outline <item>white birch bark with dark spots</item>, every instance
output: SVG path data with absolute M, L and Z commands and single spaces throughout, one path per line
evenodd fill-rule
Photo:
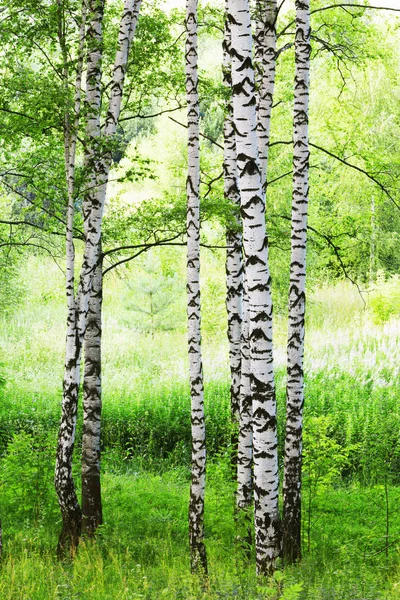
M 188 128 L 188 165 L 187 188 L 187 289 L 188 323 L 188 346 L 190 377 L 191 403 L 192 463 L 189 511 L 189 540 L 192 572 L 207 573 L 206 549 L 204 542 L 204 507 L 206 460 L 203 372 L 201 346 L 200 264 L 200 199 L 199 195 L 200 179 L 199 107 L 197 59 L 197 0 L 186 0 L 186 46 L 185 50 L 186 68 L 186 85 Z
M 237 211 L 232 215 L 232 227 L 228 226 L 226 232 L 226 243 L 227 247 L 226 260 L 226 284 L 227 288 L 226 301 L 228 324 L 227 333 L 228 333 L 231 380 L 230 397 L 231 403 L 232 441 L 232 463 L 236 472 L 237 458 L 238 434 L 240 407 L 241 352 L 241 331 L 243 287 L 243 269 L 241 224 L 239 215 L 240 205 L 240 196 L 237 173 L 235 132 L 233 126 L 233 111 L 231 95 L 231 66 L 230 49 L 231 43 L 230 24 L 226 18 L 223 45 L 223 80 L 228 92 L 228 98 L 225 109 L 224 134 L 224 197 L 231 204 L 233 211 Z
M 268 158 L 268 152 L 270 136 L 270 128 L 273 100 L 275 80 L 276 62 L 276 21 L 278 9 L 276 0 L 262 0 L 257 5 L 257 25 L 256 46 L 257 50 L 256 54 L 256 58 L 258 62 L 258 76 L 259 80 L 258 99 L 258 115 L 257 126 L 259 157 L 263 189 L 265 193 Z
M 74 554 L 81 531 L 81 512 L 72 475 L 72 456 L 74 447 L 80 377 L 80 354 L 76 347 L 77 321 L 76 302 L 74 284 L 75 251 L 73 238 L 74 220 L 76 146 L 81 106 L 81 93 L 86 17 L 86 6 L 83 2 L 82 9 L 78 56 L 75 87 L 75 97 L 72 124 L 68 106 L 64 120 L 64 137 L 65 165 L 68 197 L 66 235 L 66 282 L 67 316 L 66 351 L 63 387 L 62 417 L 60 425 L 56 459 L 55 484 L 62 516 L 63 523 L 58 544 L 58 554 L 62 555 L 67 549 Z M 60 14 L 59 37 L 64 63 L 64 84 L 68 87 L 69 79 L 65 34 L 63 27 L 63 20 Z
M 101 377 L 101 346 L 102 324 L 102 290 L 103 286 L 102 275 L 101 244 L 100 242 L 99 253 L 99 260 L 95 270 L 89 304 L 84 342 L 84 369 L 83 392 L 83 420 L 82 443 L 82 512 L 83 516 L 82 531 L 92 537 L 103 521 L 102 510 L 100 468 L 100 444 L 102 400 Z
M 280 520 L 278 506 L 279 479 L 278 474 L 276 405 L 273 363 L 272 334 L 272 305 L 265 219 L 265 206 L 258 155 L 256 104 L 252 50 L 252 35 L 248 0 L 230 0 L 228 17 L 232 27 L 232 81 L 234 118 L 243 228 L 243 241 L 248 299 L 251 377 L 253 400 L 254 495 L 255 505 L 256 561 L 258 574 L 267 574 L 273 570 L 276 558 L 280 550 Z
M 289 316 L 287 358 L 287 400 L 284 475 L 283 493 L 284 497 L 283 538 L 284 561 L 293 562 L 301 558 L 301 491 L 302 437 L 304 393 L 304 368 L 303 363 L 304 349 L 305 315 L 306 253 L 309 180 L 308 182 L 309 162 L 308 115 L 310 76 L 310 0 L 296 0 L 295 77 L 293 149 L 293 189 L 292 212 L 291 254 L 289 301 Z
M 85 338 L 85 362 L 83 416 L 82 460 L 82 495 L 83 529 L 89 535 L 93 535 L 102 521 L 101 484 L 100 479 L 100 431 L 102 400 L 101 395 L 101 324 L 102 278 L 101 244 L 99 240 L 95 253 L 96 259 L 88 312 L 87 328 Z M 115 134 L 119 118 L 129 51 L 136 29 L 141 1 L 125 0 L 119 30 L 117 51 L 114 64 L 109 105 L 104 128 L 104 135 L 101 139 L 101 143 L 104 149 L 104 143 L 110 142 Z M 91 222 L 95 222 L 94 229 L 98 231 L 102 218 L 106 195 L 106 191 L 112 160 L 111 146 L 100 152 L 96 152 L 96 140 L 100 140 L 100 115 L 98 101 L 101 97 L 97 92 L 96 63 L 94 56 L 93 67 L 93 118 L 88 123 L 88 133 L 94 141 L 91 190 L 88 199 L 88 209 Z
M 246 283 L 246 278 L 244 278 L 243 307 L 241 337 L 241 378 L 240 421 L 238 444 L 237 487 L 237 495 L 236 502 L 241 530 L 240 536 L 251 545 L 252 539 L 252 528 L 250 508 L 253 500 L 253 416 L 251 382 L 251 367 L 249 337 L 249 322 L 248 297 Z
M 81 356 L 94 275 L 99 256 L 99 247 L 103 214 L 108 176 L 112 160 L 111 148 L 104 150 L 104 137 L 100 138 L 101 78 L 102 46 L 102 20 L 104 9 L 104 0 L 90 0 L 88 4 L 89 23 L 86 38 L 88 49 L 86 103 L 87 118 L 85 167 L 87 172 L 86 183 L 87 188 L 83 203 L 85 246 L 76 301 L 75 321 L 73 333 L 67 341 L 67 355 L 64 388 L 62 414 L 57 451 L 55 483 L 63 520 L 63 525 L 59 540 L 58 551 L 60 555 L 64 554 L 68 544 L 73 551 L 78 542 L 81 530 L 81 513 L 72 476 L 72 454 L 74 445 Z M 109 108 L 105 125 L 105 137 L 111 138 L 115 133 L 119 117 L 129 49 L 136 27 L 140 1 L 125 0 L 119 31 L 117 49 L 112 79 Z M 72 379 L 71 373 L 76 374 Z

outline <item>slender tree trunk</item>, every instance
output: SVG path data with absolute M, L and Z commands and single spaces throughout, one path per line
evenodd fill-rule
M 92 142 L 92 151 L 87 161 L 91 168 L 92 177 L 87 204 L 89 218 L 87 231 L 97 232 L 90 247 L 93 253 L 93 275 L 85 338 L 85 370 L 84 385 L 82 459 L 82 503 L 84 531 L 91 536 L 102 522 L 102 513 L 100 471 L 101 395 L 101 317 L 102 295 L 102 269 L 100 236 L 103 211 L 109 174 L 112 163 L 112 155 L 111 148 L 107 146 L 115 134 L 119 118 L 129 51 L 136 30 L 141 0 L 125 0 L 119 31 L 116 56 L 114 64 L 110 98 L 104 129 L 104 136 L 101 140 L 102 150 L 98 151 L 100 136 L 101 37 L 94 27 L 95 41 L 93 48 L 98 53 L 93 53 L 90 63 L 90 94 L 88 89 L 89 115 L 87 133 Z
M 257 128 L 259 157 L 263 189 L 265 193 L 266 185 L 266 179 L 268 159 L 268 152 L 270 136 L 270 128 L 273 100 L 275 80 L 276 60 L 276 21 L 278 10 L 276 0 L 260 0 L 257 4 L 257 16 L 256 29 L 257 33 L 255 38 L 257 67 L 259 81 L 258 100 L 258 111 Z
M 376 279 L 376 233 L 375 210 L 375 198 L 372 194 L 371 201 L 371 230 L 370 253 L 370 271 L 369 275 L 370 283 L 374 283 Z
M 80 379 L 80 352 L 76 345 L 77 331 L 77 318 L 74 282 L 75 252 L 73 237 L 74 221 L 75 181 L 75 165 L 77 132 L 79 124 L 81 101 L 81 88 L 85 31 L 86 10 L 83 2 L 76 81 L 73 125 L 71 121 L 69 107 L 67 106 L 64 121 L 64 136 L 65 164 L 68 196 L 66 238 L 66 281 L 67 315 L 66 355 L 63 388 L 62 417 L 59 432 L 57 451 L 55 477 L 55 484 L 63 520 L 57 551 L 61 557 L 68 549 L 73 555 L 77 546 L 81 530 L 81 512 L 72 476 L 72 458 L 75 436 L 78 395 Z M 58 34 L 64 62 L 64 81 L 67 96 L 69 80 L 68 57 L 64 27 L 65 23 L 62 4 L 59 3 L 59 30 Z
M 3 545 L 2 528 L 2 522 L 0 518 L 0 560 L 1 560 L 3 552 Z
M 207 572 L 206 548 L 204 542 L 204 503 L 206 458 L 203 374 L 201 346 L 200 276 L 200 200 L 199 196 L 200 176 L 199 113 L 197 59 L 197 0 L 186 0 L 186 91 L 188 106 L 188 166 L 187 189 L 187 294 L 188 316 L 188 346 L 190 373 L 191 404 L 192 456 L 192 468 L 189 510 L 189 538 L 192 572 Z
M 87 137 L 85 161 L 87 187 L 83 203 L 85 246 L 73 320 L 72 313 L 68 317 L 67 348 L 62 414 L 57 450 L 55 484 L 63 520 L 63 525 L 59 540 L 58 551 L 59 555 L 64 555 L 68 545 L 73 553 L 79 541 L 82 521 L 81 513 L 72 476 L 72 458 L 75 436 L 81 355 L 95 270 L 98 263 L 102 219 L 109 172 L 112 161 L 111 148 L 107 148 L 107 142 L 115 133 L 119 117 L 129 50 L 136 27 L 140 4 L 140 0 L 125 0 L 120 26 L 110 94 L 110 101 L 105 124 L 104 139 L 100 137 L 102 36 L 102 23 L 104 8 L 104 0 L 89 0 L 88 7 L 89 22 L 86 37 L 88 50 L 87 69 L 86 111 L 87 115 Z
M 230 0 L 228 18 L 232 24 L 232 82 L 234 117 L 243 227 L 243 239 L 248 300 L 251 377 L 253 400 L 254 493 L 255 499 L 255 520 L 257 573 L 261 575 L 271 573 L 280 550 L 280 520 L 278 506 L 278 495 L 279 483 L 278 472 L 276 406 L 273 364 L 272 333 L 272 305 L 268 259 L 268 246 L 265 221 L 265 207 L 258 153 L 256 106 L 254 75 L 252 60 L 252 35 L 248 0 Z
M 226 303 L 228 323 L 229 356 L 230 360 L 231 382 L 230 397 L 231 401 L 232 443 L 232 464 L 236 476 L 237 462 L 239 417 L 240 409 L 241 352 L 241 331 L 242 315 L 243 281 L 242 239 L 240 218 L 238 214 L 240 207 L 240 193 L 238 189 L 235 134 L 233 126 L 233 110 L 231 96 L 231 41 L 230 24 L 226 18 L 223 46 L 223 71 L 224 83 L 229 91 L 229 98 L 226 103 L 226 112 L 224 126 L 224 197 L 232 206 L 234 212 L 231 219 L 232 225 L 227 225 L 226 236 L 227 251 L 226 256 L 226 284 L 227 288 Z
M 100 242 L 99 254 L 100 258 L 96 267 L 92 285 L 92 290 L 89 305 L 84 343 L 84 357 L 83 408 L 82 464 L 82 496 L 83 532 L 90 536 L 94 535 L 98 526 L 102 524 L 102 513 L 100 467 L 100 432 L 102 401 L 101 378 L 101 346 L 102 324 L 102 275 L 101 244 Z
M 307 238 L 307 221 L 309 185 L 308 180 L 309 161 L 308 118 L 310 64 L 310 0 L 296 0 L 296 28 L 295 51 L 296 68 L 295 77 L 294 122 L 293 145 L 294 149 L 293 162 L 293 192 L 292 215 L 291 255 L 289 302 L 289 321 L 287 355 L 287 396 L 284 479 L 283 492 L 284 497 L 283 538 L 284 560 L 289 563 L 301 559 L 301 485 L 303 408 L 304 400 L 304 371 L 303 366 L 305 319 L 306 244 Z
M 250 546 L 252 539 L 250 510 L 253 499 L 253 419 L 251 383 L 251 368 L 249 338 L 249 322 L 248 295 L 246 278 L 244 278 L 243 313 L 241 336 L 241 386 L 240 409 L 240 421 L 238 447 L 237 492 L 237 499 L 238 519 L 240 523 L 242 533 L 239 534 Z

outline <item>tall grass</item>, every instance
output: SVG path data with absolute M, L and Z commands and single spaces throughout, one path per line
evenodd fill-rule
M 184 301 L 174 307 L 179 319 L 176 329 L 146 333 L 133 322 L 123 278 L 111 278 L 105 287 L 104 328 L 103 486 L 105 521 L 95 544 L 83 543 L 74 564 L 58 564 L 53 556 L 60 520 L 53 487 L 55 441 L 59 417 L 63 366 L 65 306 L 62 277 L 57 268 L 43 258 L 32 258 L 23 277 L 27 293 L 19 308 L 0 321 L 0 360 L 6 383 L 0 390 L 0 511 L 5 532 L 5 558 L 0 568 L 0 597 L 42 600 L 47 598 L 80 599 L 176 598 L 311 599 L 373 599 L 397 597 L 399 572 L 397 533 L 400 527 L 399 501 L 400 445 L 399 355 L 400 321 L 396 313 L 397 294 L 390 298 L 397 281 L 379 282 L 367 297 L 366 308 L 355 289 L 343 283 L 313 291 L 308 304 L 306 350 L 305 458 L 304 489 L 305 557 L 301 566 L 285 570 L 283 589 L 280 581 L 260 582 L 237 546 L 230 462 L 229 370 L 225 326 L 211 318 L 205 321 L 204 340 L 207 430 L 209 461 L 206 507 L 207 542 L 211 576 L 207 587 L 188 576 L 187 509 L 190 454 L 190 402 L 187 371 Z M 279 313 L 275 320 L 275 353 L 280 439 L 282 445 L 284 418 L 286 321 Z M 216 284 L 206 286 L 205 307 L 223 316 L 223 273 L 211 264 L 212 276 L 218 275 Z M 78 457 L 73 468 L 78 485 L 80 466 Z M 34 282 L 27 275 L 36 272 Z

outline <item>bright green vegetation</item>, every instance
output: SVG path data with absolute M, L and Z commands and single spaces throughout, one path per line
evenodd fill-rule
M 53 480 L 65 345 L 64 246 L 65 187 L 61 113 L 67 98 L 45 52 L 59 61 L 53 38 L 57 3 L 13 1 L 11 29 L 3 17 L 0 39 L 3 62 L 0 84 L 1 173 L 11 173 L 0 187 L 1 218 L 22 220 L 45 229 L 13 227 L 15 244 L 37 243 L 48 251 L 41 253 L 36 246 L 8 248 L 12 233 L 7 223 L 0 223 L 0 486 L 0 512 L 4 533 L 4 557 L 0 567 L 0 600 L 242 599 L 247 600 L 379 600 L 400 598 L 400 338 L 400 246 L 399 242 L 400 86 L 399 21 L 392 15 L 361 10 L 332 10 L 313 13 L 313 32 L 322 38 L 313 40 L 310 118 L 311 155 L 306 370 L 303 519 L 304 559 L 299 567 L 280 569 L 272 582 L 256 581 L 253 555 L 250 560 L 235 542 L 241 527 L 234 521 L 234 486 L 230 464 L 229 374 L 226 332 L 224 250 L 202 248 L 202 310 L 208 458 L 206 529 L 210 576 L 207 584 L 190 577 L 187 526 L 190 453 L 190 407 L 186 342 L 185 247 L 156 248 L 105 276 L 104 315 L 102 461 L 105 522 L 94 544 L 83 541 L 73 563 L 57 563 L 54 552 L 61 522 Z M 174 237 L 184 245 L 186 157 L 185 108 L 170 115 L 127 121 L 120 131 L 104 220 L 103 249 Z M 289 272 L 292 149 L 293 51 L 291 47 L 279 55 L 271 133 L 267 209 L 275 316 L 275 342 L 280 444 L 283 440 L 287 288 Z M 124 103 L 125 116 L 148 115 L 183 104 L 183 13 L 168 14 L 157 3 L 146 3 L 132 62 L 130 102 Z M 221 2 L 202 7 L 200 39 L 201 129 L 210 139 L 222 144 L 223 94 L 221 87 Z M 202 242 L 210 246 L 224 245 L 225 227 L 233 215 L 222 199 L 221 148 L 202 138 Z M 114 2 L 110 2 L 107 17 L 106 64 L 111 56 Z M 341 281 L 346 272 L 364 290 L 365 307 L 355 287 Z M 123 251 L 106 259 L 105 268 L 126 255 Z M 282 14 L 279 31 L 294 17 L 291 13 Z M 79 455 L 76 451 L 75 476 L 79 488 Z M 82 147 L 78 151 L 78 180 L 81 175 Z M 55 254 L 61 269 L 47 257 Z M 291 37 L 280 38 L 281 49 Z M 75 225 L 82 225 L 78 208 Z M 78 422 L 77 448 L 82 427 Z
M 62 275 L 48 259 L 32 258 L 20 276 L 20 285 L 27 290 L 21 306 L 1 322 L 2 375 L 6 381 L 0 396 L 0 512 L 4 527 L 5 557 L 1 566 L 0 597 L 6 599 L 105 599 L 156 598 L 331 599 L 369 599 L 397 598 L 399 592 L 400 470 L 399 323 L 395 318 L 400 286 L 398 280 L 379 281 L 368 296 L 366 310 L 355 288 L 343 283 L 314 290 L 309 301 L 307 349 L 307 389 L 303 510 L 304 534 L 304 560 L 301 566 L 280 571 L 273 582 L 256 581 L 253 560 L 248 560 L 235 541 L 239 531 L 234 519 L 234 488 L 230 468 L 229 390 L 227 352 L 223 321 L 217 329 L 214 321 L 205 319 L 205 370 L 209 459 L 206 505 L 207 544 L 211 579 L 204 590 L 201 582 L 189 576 L 187 517 L 189 485 L 190 436 L 185 337 L 181 283 L 177 287 L 175 302 L 168 307 L 163 318 L 168 327 L 160 323 L 147 332 L 132 323 L 135 315 L 130 306 L 138 302 L 136 294 L 122 279 L 110 280 L 105 294 L 103 476 L 105 522 L 95 544 L 83 543 L 73 564 L 58 564 L 54 555 L 60 520 L 53 484 L 53 475 L 63 357 L 63 304 Z M 284 369 L 285 322 L 276 315 L 277 387 L 282 429 L 285 384 Z M 205 303 L 216 313 L 223 312 L 223 299 L 208 291 L 212 280 L 223 284 L 223 271 L 205 254 Z M 138 270 L 137 281 L 150 268 L 144 261 Z M 28 273 L 35 268 L 35 286 L 29 284 Z M 173 317 L 180 320 L 176 330 Z

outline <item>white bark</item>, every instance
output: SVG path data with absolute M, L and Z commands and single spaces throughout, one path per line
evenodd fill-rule
M 276 21 L 278 9 L 276 0 L 261 0 L 257 6 L 257 15 L 256 58 L 258 62 L 257 68 L 259 80 L 258 99 L 258 113 L 257 128 L 259 156 L 263 189 L 265 192 L 270 132 L 270 128 L 274 89 L 275 81 L 276 59 Z
M 243 314 L 241 334 L 241 388 L 240 411 L 240 421 L 238 447 L 238 474 L 237 505 L 238 509 L 247 511 L 252 502 L 253 486 L 252 466 L 253 456 L 253 431 L 251 379 L 251 367 L 249 337 L 249 320 L 247 282 L 244 280 L 243 309 Z
M 240 193 L 238 187 L 235 134 L 233 124 L 233 111 L 231 95 L 231 41 L 230 24 L 226 18 L 223 46 L 223 70 L 224 84 L 229 91 L 229 98 L 226 103 L 226 110 L 224 126 L 224 197 L 232 206 L 234 213 L 232 217 L 232 225 L 227 225 L 226 236 L 227 251 L 226 256 L 226 284 L 227 288 L 226 303 L 228 322 L 228 329 L 229 351 L 231 378 L 231 417 L 233 428 L 232 442 L 233 450 L 233 464 L 237 463 L 237 429 L 239 425 L 240 403 L 241 353 L 241 332 L 243 285 L 243 268 L 241 222 L 238 214 L 240 207 Z
M 272 305 L 265 219 L 265 206 L 258 155 L 256 104 L 253 66 L 252 61 L 252 35 L 248 0 L 230 0 L 228 17 L 232 25 L 232 79 L 234 118 L 243 225 L 243 239 L 249 310 L 251 376 L 253 399 L 254 490 L 257 573 L 265 575 L 274 568 L 275 559 L 279 552 L 280 521 L 278 507 L 278 474 L 276 408 L 272 345 Z
M 197 0 L 186 0 L 186 85 L 188 128 L 188 165 L 187 188 L 187 295 L 188 317 L 188 347 L 190 372 L 192 451 L 192 469 L 189 511 L 189 536 L 192 572 L 207 572 L 206 550 L 204 543 L 204 505 L 206 458 L 203 374 L 201 346 L 200 293 L 200 200 L 199 196 L 200 178 L 199 110 L 197 59 Z
M 63 518 L 63 527 L 59 542 L 59 552 L 63 553 L 66 543 L 76 547 L 81 529 L 81 515 L 71 471 L 72 455 L 74 443 L 82 347 L 87 323 L 87 317 L 95 269 L 98 264 L 102 221 L 108 177 L 112 161 L 111 148 L 107 148 L 100 129 L 102 43 L 102 22 L 104 7 L 104 0 L 89 0 L 88 7 L 89 21 L 86 37 L 88 47 L 86 105 L 87 114 L 85 167 L 87 173 L 86 182 L 87 188 L 83 203 L 85 245 L 78 290 L 75 302 L 75 320 L 68 325 L 67 354 L 64 382 L 63 405 L 57 452 L 55 483 Z M 140 0 L 125 0 L 118 38 L 117 50 L 112 79 L 110 103 L 105 126 L 105 138 L 110 138 L 115 134 L 120 112 L 129 47 L 135 31 L 140 4 Z
M 310 75 L 310 0 L 296 0 L 295 77 L 293 148 L 293 188 L 292 211 L 291 257 L 289 301 L 289 320 L 287 354 L 287 400 L 285 450 L 284 499 L 284 516 L 283 520 L 284 532 L 284 557 L 286 561 L 292 562 L 301 558 L 301 484 L 303 408 L 304 400 L 304 369 L 303 364 L 304 348 L 307 221 L 309 184 L 308 180 L 309 164 L 308 115 Z
M 100 441 L 102 400 L 101 377 L 101 346 L 102 324 L 102 260 L 100 259 L 96 267 L 93 280 L 84 341 L 84 369 L 83 392 L 83 419 L 82 442 L 82 509 L 83 517 L 82 528 L 84 533 L 93 536 L 98 526 L 102 524 L 102 512 L 100 466 Z M 101 255 L 101 242 L 99 251 Z
M 63 554 L 68 545 L 71 552 L 75 551 L 81 530 L 81 512 L 72 476 L 72 459 L 75 437 L 78 396 L 80 379 L 79 360 L 76 351 L 76 306 L 74 284 L 75 253 L 73 236 L 74 228 L 75 170 L 77 131 L 80 119 L 81 99 L 81 89 L 85 35 L 86 13 L 86 6 L 83 2 L 79 42 L 77 67 L 76 74 L 74 107 L 72 124 L 68 106 L 64 119 L 64 137 L 65 165 L 68 197 L 67 212 L 66 241 L 66 286 L 67 308 L 67 325 L 65 367 L 63 386 L 62 416 L 60 425 L 57 451 L 55 475 L 55 484 L 63 520 L 63 525 L 59 540 L 58 549 L 59 554 Z M 59 34 L 59 40 L 64 62 L 64 82 L 68 95 L 69 74 L 63 14 L 60 5 Z

